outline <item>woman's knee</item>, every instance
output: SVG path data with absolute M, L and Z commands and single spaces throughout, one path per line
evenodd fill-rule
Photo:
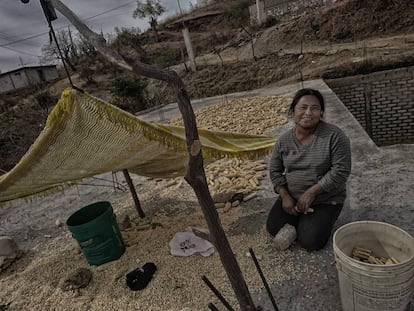
M 272 236 L 275 236 L 280 229 L 281 228 L 279 223 L 269 215 L 267 219 L 266 225 L 266 229 L 268 233 Z
M 331 231 L 331 226 L 321 226 L 316 223 L 312 222 L 303 222 L 299 223 L 298 230 L 298 241 L 303 248 L 310 251 L 318 250 L 324 247 L 327 243 L 330 237 Z
M 322 249 L 327 243 L 329 239 L 329 234 L 327 238 L 325 236 L 323 237 L 306 234 L 299 234 L 297 238 L 298 241 L 301 247 L 309 251 L 314 251 Z
M 284 212 L 282 206 L 281 201 L 277 200 L 271 209 L 268 216 L 266 224 L 266 229 L 270 235 L 275 236 L 280 229 L 288 222 L 290 222 L 290 220 L 289 215 Z
M 315 212 L 304 216 L 299 223 L 298 228 L 298 240 L 302 247 L 310 251 L 318 250 L 324 247 L 327 243 L 331 235 L 333 226 L 342 208 L 342 205 L 320 205 L 315 208 Z

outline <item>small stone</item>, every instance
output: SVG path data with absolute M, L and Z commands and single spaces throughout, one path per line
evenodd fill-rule
M 7 236 L 3 236 L 1 237 L 0 238 L 0 256 L 13 257 L 14 257 L 17 255 L 18 251 L 18 247 L 16 243 L 11 237 Z
M 81 288 L 85 288 L 90 282 L 92 278 L 92 273 L 89 269 L 83 268 L 79 268 L 68 276 L 63 282 L 61 288 L 63 291 L 67 291 L 74 290 Z
M 276 235 L 273 240 L 273 242 L 275 246 L 278 250 L 285 250 L 289 248 L 291 244 L 295 241 L 296 237 L 297 236 L 295 227 L 289 224 L 285 224 L 279 231 Z
M 58 218 L 57 220 L 56 218 L 55 224 L 57 227 L 61 227 L 63 225 L 62 221 Z
M 255 256 L 257 260 L 261 260 L 262 258 L 262 256 L 260 255 L 255 254 Z M 248 257 L 252 257 L 250 253 L 251 252 L 246 252 L 246 256 Z
M 213 196 L 213 201 L 216 203 L 226 203 L 231 201 L 235 193 L 233 192 L 224 192 L 222 193 L 218 193 Z
M 18 249 L 17 245 L 14 240 L 10 237 L 6 236 L 0 238 L 0 272 L 7 269 L 14 261 L 18 259 L 22 256 L 24 252 L 22 250 Z
M 124 230 L 132 227 L 131 219 L 130 219 L 129 215 L 124 215 L 121 220 L 119 226 L 119 228 L 122 232 Z

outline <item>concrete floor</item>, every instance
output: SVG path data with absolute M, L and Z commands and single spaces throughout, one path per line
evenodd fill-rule
M 353 166 L 351 176 L 348 183 L 348 197 L 343 210 L 335 226 L 334 230 L 347 223 L 362 220 L 372 220 L 390 223 L 403 229 L 413 235 L 414 211 L 414 200 L 412 188 L 414 172 L 412 156 L 414 149 L 414 145 L 403 145 L 378 148 L 355 118 L 323 80 L 314 80 L 282 87 L 268 87 L 261 89 L 192 101 L 192 105 L 195 110 L 214 104 L 238 98 L 257 96 L 280 95 L 293 95 L 299 88 L 306 87 L 318 89 L 324 96 L 326 103 L 325 121 L 335 124 L 345 131 L 351 142 Z M 295 266 L 304 267 L 301 275 L 293 280 L 270 286 L 279 310 L 288 311 L 301 311 L 305 310 L 336 311 L 342 310 L 340 292 L 331 237 L 326 247 L 318 252 L 308 253 L 299 252 L 299 246 L 294 244 L 293 249 L 298 251 L 298 255 L 292 259 Z M 139 116 L 145 120 L 159 122 L 180 116 L 176 104 L 171 104 Z M 267 214 L 258 213 L 246 219 L 241 219 L 234 226 L 246 232 L 255 232 L 264 225 Z M 270 209 L 275 199 L 275 195 L 270 186 L 261 191 L 259 198 L 248 204 L 245 208 Z M 275 310 L 266 291 L 264 290 L 253 294 L 254 300 L 265 310 Z M 305 266 L 310 263 L 316 266 L 310 273 Z M 383 187 L 390 183 L 395 186 L 394 191 Z M 414 306 L 412 302 L 406 310 L 414 310 Z

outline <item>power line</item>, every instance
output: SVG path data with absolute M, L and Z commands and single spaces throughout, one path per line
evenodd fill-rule
M 132 1 L 130 2 L 129 2 L 125 4 L 118 6 L 112 9 L 110 9 L 106 11 L 104 11 L 95 15 L 84 19 L 84 21 L 89 20 L 94 18 L 105 14 L 116 10 L 122 7 L 125 7 L 131 4 L 131 3 L 135 3 L 137 1 Z
M 41 57 L 41 55 L 37 55 L 22 51 L 18 50 L 13 48 L 7 47 L 2 46 L 2 48 L 10 50 L 21 54 L 25 54 L 30 56 Z
M 36 38 L 44 35 L 49 33 L 48 31 L 46 32 L 44 32 L 33 35 L 32 36 L 17 40 L 0 45 L 0 47 L 4 47 L 10 45 L 24 41 Z M 63 28 L 68 27 L 66 26 L 62 27 L 60 28 Z
M 28 37 L 17 40 L 3 44 L 0 45 L 0 47 L 3 47 L 14 44 L 24 41 L 32 39 L 45 35 L 49 33 L 49 31 L 45 32 L 39 33 Z M 120 8 L 125 7 L 131 4 L 131 3 L 135 3 L 135 1 L 130 1 L 130 2 L 102 12 L 92 16 L 83 19 L 83 21 L 86 21 L 97 17 L 116 10 Z M 59 30 L 67 27 L 71 25 L 68 24 L 67 25 L 56 28 L 56 30 Z

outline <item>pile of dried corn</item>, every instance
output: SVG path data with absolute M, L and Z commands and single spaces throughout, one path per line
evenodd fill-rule
M 241 133 L 261 135 L 268 129 L 287 123 L 286 112 L 291 99 L 287 97 L 271 96 L 265 96 L 263 97 L 257 97 L 238 99 L 210 106 L 199 110 L 195 112 L 198 127 L 213 130 L 218 130 Z M 183 125 L 181 117 L 170 121 L 170 125 Z
M 245 161 L 237 159 L 224 159 L 215 162 L 206 167 L 206 172 L 208 184 L 217 208 L 224 208 L 225 213 L 231 208 L 239 205 L 240 201 L 247 201 L 255 197 L 261 180 L 267 176 L 265 160 L 251 161 Z M 236 194 L 243 194 L 237 197 Z
M 393 257 L 380 257 L 374 254 L 374 253 L 371 249 L 363 248 L 365 247 L 355 246 L 352 252 L 352 258 L 358 260 L 362 262 L 373 264 L 382 265 L 390 265 L 397 264 L 400 262 L 397 260 Z
M 274 96 L 266 96 L 264 97 L 257 97 L 238 99 L 203 108 L 195 112 L 198 127 L 208 129 L 259 135 L 263 134 L 265 130 L 276 126 L 285 124 L 287 120 L 285 113 L 289 105 L 290 98 Z M 217 208 L 225 212 L 229 211 L 233 207 L 238 206 L 241 200 L 247 201 L 255 197 L 259 186 L 262 179 L 267 176 L 266 165 L 263 160 L 257 161 L 253 161 L 234 159 L 225 159 L 214 162 L 206 167 L 206 172 L 208 184 Z M 171 120 L 170 124 L 175 125 L 182 125 L 182 118 Z M 243 194 L 242 198 L 233 196 L 239 193 Z

